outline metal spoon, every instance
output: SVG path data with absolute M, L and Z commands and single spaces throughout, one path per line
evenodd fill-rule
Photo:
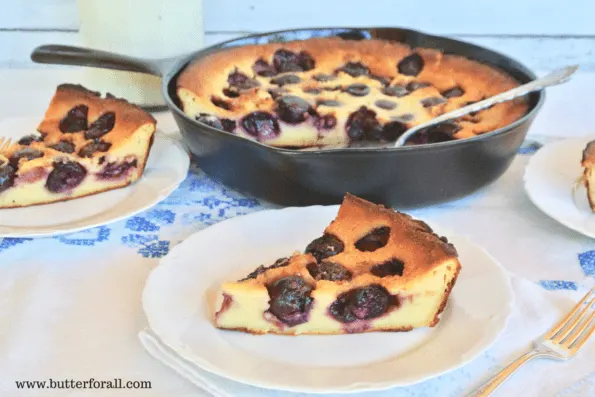
M 418 132 L 431 126 L 463 116 L 489 107 L 495 104 L 512 100 L 518 97 L 523 96 L 531 92 L 540 90 L 546 87 L 560 84 L 566 82 L 578 69 L 578 65 L 572 65 L 552 72 L 545 76 L 525 84 L 483 100 L 441 115 L 426 122 L 415 126 L 409 129 L 398 138 L 393 147 L 398 147 L 403 146 L 410 137 Z

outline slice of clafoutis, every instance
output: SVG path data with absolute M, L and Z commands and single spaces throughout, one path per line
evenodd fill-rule
M 461 269 L 456 250 L 446 239 L 435 234 L 428 225 L 407 215 L 347 194 L 334 221 L 326 229 L 322 237 L 316 239 L 307 246 L 304 253 L 296 252 L 288 258 L 281 258 L 268 267 L 261 266 L 241 280 L 222 283 L 216 304 L 214 321 L 217 328 L 241 331 L 257 334 L 334 334 L 379 331 L 408 331 L 418 327 L 433 326 L 437 324 Z
M 76 85 L 65 84 L 58 86 L 43 120 L 39 125 L 36 133 L 22 138 L 0 154 L 0 208 L 24 207 L 74 199 L 127 186 L 138 179 L 143 173 L 152 144 L 156 127 L 156 119 L 138 107 L 108 94 L 104 99 L 97 93 Z
M 582 159 L 581 164 L 583 168 L 582 182 L 583 182 L 586 188 L 588 201 L 592 211 L 595 212 L 595 140 L 588 143 L 583 151 Z

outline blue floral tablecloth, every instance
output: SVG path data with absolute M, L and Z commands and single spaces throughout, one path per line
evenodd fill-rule
M 17 391 L 14 381 L 56 378 L 87 379 L 89 376 L 153 380 L 153 389 L 144 392 L 122 391 L 119 395 L 166 396 L 173 397 L 201 395 L 197 389 L 151 359 L 138 344 L 136 333 L 145 323 L 141 305 L 142 287 L 147 274 L 172 247 L 193 233 L 228 218 L 277 206 L 241 194 L 215 182 L 193 165 L 186 179 L 172 195 L 151 209 L 120 222 L 62 236 L 36 239 L 24 238 L 0 238 L 0 396 L 63 396 L 65 391 Z M 522 174 L 528 158 L 541 146 L 536 141 L 528 141 L 505 175 L 486 189 L 458 201 L 407 212 L 426 221 L 439 223 L 468 236 L 484 247 L 510 271 L 543 290 L 553 290 L 561 296 L 575 298 L 581 287 L 591 285 L 595 276 L 595 241 L 565 228 L 547 217 L 532 205 L 523 191 Z M 460 380 L 479 375 L 473 370 L 497 369 L 488 352 L 476 365 L 472 363 L 462 372 L 458 371 L 439 380 L 395 392 L 394 396 L 425 396 L 458 395 L 469 386 Z M 568 390 L 551 389 L 553 395 L 594 395 L 595 375 L 583 377 Z M 83 391 L 71 395 L 115 396 L 107 391 Z M 527 372 L 536 382 L 545 381 L 536 373 Z M 459 383 L 458 387 L 446 387 L 440 382 Z M 594 365 L 586 372 L 595 372 Z

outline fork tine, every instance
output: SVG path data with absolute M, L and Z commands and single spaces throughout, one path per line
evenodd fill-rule
M 563 339 L 565 339 L 588 313 L 589 309 L 593 302 L 589 301 L 585 308 L 581 311 L 585 303 L 590 299 L 592 294 L 595 292 L 595 288 L 592 288 L 584 297 L 564 319 L 545 336 L 546 339 L 552 340 L 552 342 L 560 344 Z M 576 316 L 579 311 L 582 312 Z
M 595 311 L 591 316 L 589 320 L 582 326 L 579 334 L 569 349 L 570 353 L 573 354 L 577 352 L 586 342 L 593 334 L 595 331 L 595 322 L 592 320 L 595 319 Z M 591 329 L 586 332 L 580 340 L 579 339 L 583 333 L 589 326 L 592 326 Z
M 567 328 L 567 326 L 571 321 L 576 314 L 581 308 L 591 295 L 595 292 L 595 288 L 592 288 L 574 308 L 573 310 L 548 333 L 545 336 L 546 339 L 553 339 L 562 329 Z M 574 327 L 574 320 L 572 324 Z

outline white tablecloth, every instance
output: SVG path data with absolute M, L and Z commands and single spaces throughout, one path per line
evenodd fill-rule
M 0 239 L 0 396 L 141 396 L 178 397 L 200 395 L 195 387 L 152 359 L 138 343 L 137 332 L 146 325 L 141 306 L 141 293 L 146 276 L 169 249 L 194 231 L 235 215 L 273 207 L 269 204 L 238 194 L 213 182 L 199 170 L 193 169 L 184 183 L 170 198 L 142 214 L 114 224 L 56 238 L 30 239 Z M 522 173 L 534 146 L 528 145 L 502 178 L 484 190 L 462 200 L 410 212 L 414 216 L 444 225 L 470 237 L 484 247 L 510 271 L 544 289 L 551 290 L 556 299 L 575 298 L 581 285 L 590 283 L 595 275 L 595 241 L 570 230 L 550 219 L 533 206 L 523 191 Z M 587 94 L 595 89 L 595 74 L 583 73 L 565 86 L 553 88 L 548 94 L 548 102 L 531 130 L 532 134 L 555 136 L 595 135 L 595 114 Z M 0 89 L 4 94 L 0 100 L 0 118 L 42 115 L 56 85 L 62 81 L 77 82 L 79 74 L 75 71 L 0 71 Z M 15 381 L 36 380 L 87 380 L 92 377 L 97 380 L 152 381 L 151 390 L 38 390 L 17 390 Z M 553 388 L 541 395 L 591 395 L 595 381 L 595 360 L 590 368 L 581 363 L 580 373 L 594 373 L 564 390 Z M 547 361 L 517 374 L 542 383 L 541 373 L 562 364 Z M 168 115 L 159 115 L 161 129 L 168 130 L 176 128 Z M 470 388 L 479 380 L 450 378 L 449 382 L 465 382 L 463 388 Z M 414 395 L 427 395 L 423 388 L 417 388 Z

